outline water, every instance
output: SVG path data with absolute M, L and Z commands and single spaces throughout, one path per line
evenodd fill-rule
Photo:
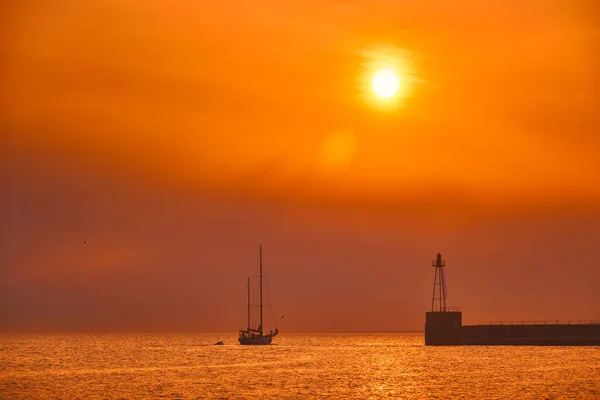
M 405 399 L 435 398 L 524 399 L 600 399 L 600 347 L 424 347 L 422 335 L 390 334 L 282 334 L 275 339 L 276 344 L 264 347 L 239 346 L 232 334 L 81 334 L 77 335 L 0 335 L 0 399 L 77 398 L 141 399 L 156 398 L 227 398 L 231 399 L 270 398 L 286 399 L 320 397 L 328 398 L 382 398 Z M 219 340 L 225 341 L 225 346 L 213 346 Z

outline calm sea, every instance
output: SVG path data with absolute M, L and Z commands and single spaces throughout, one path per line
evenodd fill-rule
M 263 347 L 247 347 L 238 345 L 235 337 L 229 334 L 72 334 L 68 335 L 0 335 L 0 399 L 83 398 L 145 399 L 160 398 L 211 398 L 240 399 L 272 398 L 283 399 L 322 397 L 327 398 L 460 399 L 600 399 L 600 347 L 424 347 L 422 335 L 396 334 L 281 334 L 274 345 Z M 213 346 L 217 340 L 224 340 L 225 346 Z

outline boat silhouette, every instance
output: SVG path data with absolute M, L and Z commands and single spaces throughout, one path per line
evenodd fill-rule
M 247 287 L 247 325 L 246 329 L 239 329 L 239 343 L 242 345 L 268 345 L 272 343 L 272 338 L 279 334 L 278 328 L 265 333 L 263 329 L 263 273 L 262 250 L 262 246 L 259 246 L 260 271 L 259 276 L 260 287 L 259 290 L 259 325 L 256 327 L 252 327 L 251 318 L 250 280 L 248 276 Z

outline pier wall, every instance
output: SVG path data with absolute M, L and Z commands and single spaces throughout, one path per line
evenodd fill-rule
M 462 313 L 459 311 L 455 312 L 426 312 L 425 337 L 425 345 L 448 345 L 462 343 Z
M 556 346 L 577 345 L 600 345 L 600 324 L 578 324 L 574 325 L 562 324 L 545 324 L 527 325 L 523 324 L 521 325 L 470 325 L 461 327 L 462 344 L 489 345 L 552 345 Z
M 537 346 L 541 345 L 558 346 L 600 346 L 600 324 L 520 324 L 500 325 L 496 324 L 482 325 L 462 325 L 462 312 L 427 312 L 425 328 L 425 345 L 530 345 Z

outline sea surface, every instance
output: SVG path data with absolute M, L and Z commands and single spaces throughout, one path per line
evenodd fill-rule
M 271 346 L 251 347 L 238 345 L 236 337 L 230 334 L 94 334 L 0 335 L 0 399 L 151 399 L 155 398 L 182 399 L 206 398 L 239 399 L 353 398 L 434 399 L 600 399 L 600 347 L 424 347 L 422 334 L 280 334 Z M 219 340 L 226 342 L 223 346 L 212 345 Z

